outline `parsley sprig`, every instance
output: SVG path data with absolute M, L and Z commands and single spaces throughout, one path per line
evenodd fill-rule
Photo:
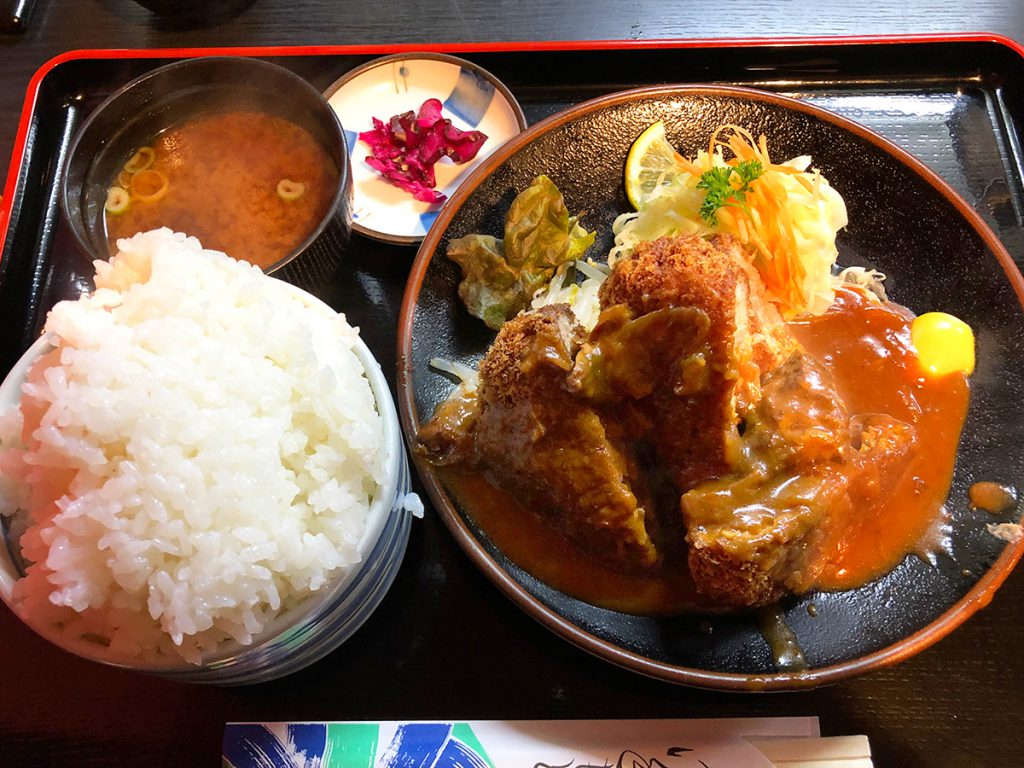
M 702 219 L 712 226 L 717 226 L 717 213 L 720 208 L 730 206 L 746 209 L 746 195 L 750 184 L 764 173 L 763 164 L 758 160 L 739 161 L 735 166 L 727 167 L 716 166 L 702 174 L 696 188 L 705 190 L 705 197 L 699 212 Z M 738 176 L 739 186 L 734 186 L 732 179 L 733 175 Z

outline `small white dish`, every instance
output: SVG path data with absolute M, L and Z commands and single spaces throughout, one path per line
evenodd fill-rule
M 429 53 L 407 53 L 376 59 L 350 71 L 328 88 L 324 95 L 341 120 L 349 153 L 354 192 L 353 229 L 372 238 L 398 244 L 415 244 L 421 241 L 443 204 L 429 204 L 415 200 L 411 194 L 389 183 L 364 161 L 370 153 L 368 145 L 358 140 L 358 133 L 372 129 L 372 117 L 386 122 L 394 115 L 418 110 L 426 99 L 437 98 L 443 103 L 442 114 L 461 130 L 478 130 L 488 136 L 477 155 L 471 162 L 455 164 L 445 157 L 435 165 L 437 189 L 449 198 L 460 183 L 480 162 L 504 143 L 526 128 L 526 120 L 518 103 L 507 87 L 487 71 L 468 61 L 448 55 Z

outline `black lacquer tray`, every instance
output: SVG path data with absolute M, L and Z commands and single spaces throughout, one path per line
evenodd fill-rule
M 169 696 L 187 700 L 198 743 L 214 743 L 225 719 L 460 717 L 557 717 L 823 715 L 823 731 L 848 733 L 888 718 L 913 728 L 912 744 L 892 730 L 879 735 L 876 765 L 903 765 L 906 748 L 936 766 L 1016 764 L 1023 751 L 1013 712 L 1023 706 L 1024 670 L 1015 650 L 1023 624 L 995 626 L 983 615 L 898 672 L 879 671 L 863 681 L 793 697 L 733 697 L 675 688 L 614 669 L 561 642 L 526 619 L 477 573 L 428 509 L 428 518 L 415 528 L 406 560 L 391 592 L 368 624 L 346 647 L 306 672 L 271 686 L 272 697 L 204 691 L 189 695 L 158 682 L 137 681 L 37 648 L 44 641 L 14 636 L 13 653 L 27 649 L 74 671 L 82 685 L 107 686 L 131 697 L 149 685 L 159 694 L 150 706 L 140 699 L 141 723 L 161 719 L 159 702 Z M 1024 52 L 1004 39 L 979 36 L 970 38 L 824 41 L 581 43 L 416 46 L 465 56 L 495 74 L 513 91 L 531 124 L 586 99 L 636 86 L 678 83 L 706 83 L 749 86 L 805 99 L 873 129 L 918 158 L 954 188 L 989 224 L 1018 265 L 1024 265 L 1024 195 L 1021 139 L 1024 116 Z M 45 66 L 30 85 L 0 215 L 0 373 L 4 374 L 39 332 L 47 310 L 57 301 L 89 289 L 92 266 L 79 250 L 58 209 L 57 179 L 70 139 L 90 110 L 121 85 L 150 69 L 181 57 L 216 53 L 264 57 L 296 71 L 322 90 L 348 70 L 375 57 L 413 48 L 379 46 L 336 48 L 73 52 Z M 394 383 L 398 314 L 415 247 L 387 245 L 355 235 L 337 276 L 320 284 L 303 286 L 347 314 Z M 959 733 L 947 718 L 927 715 L 934 708 L 937 713 L 981 712 L 988 726 L 976 734 Z M 1001 618 L 1024 614 L 1024 597 L 1006 588 L 996 598 Z M 485 698 L 456 671 L 472 668 L 496 689 Z M 338 700 L 339 685 L 361 690 L 359 707 Z M 394 627 L 414 627 L 412 640 Z M 1015 573 L 1008 586 L 1024 584 Z M 923 745 L 943 744 L 939 753 Z
M 1024 55 L 1004 41 L 884 42 L 777 46 L 741 44 L 604 43 L 437 46 L 466 57 L 494 73 L 515 93 L 530 124 L 583 100 L 635 86 L 677 83 L 707 83 L 744 85 L 798 97 L 865 125 L 914 155 L 942 177 L 984 217 L 1019 265 L 1024 263 L 1024 161 L 1021 150 L 1021 122 L 1024 118 Z M 50 306 L 85 289 L 93 269 L 76 246 L 58 208 L 58 174 L 73 134 L 90 111 L 121 85 L 151 69 L 187 55 L 235 54 L 260 56 L 292 69 L 322 89 L 353 67 L 399 47 L 329 49 L 196 49 L 185 51 L 85 51 L 68 53 L 43 68 L 31 82 L 4 197 L 8 215 L 0 211 L 0 323 L 0 371 L 6 372 L 35 337 Z M 383 364 L 394 359 L 396 317 L 414 247 L 388 246 L 355 235 L 339 280 L 320 286 L 304 286 L 350 314 Z

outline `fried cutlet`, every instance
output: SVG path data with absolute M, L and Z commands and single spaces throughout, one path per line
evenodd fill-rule
M 642 409 L 652 415 L 653 433 L 642 438 L 652 443 L 681 493 L 701 481 L 727 474 L 738 459 L 737 427 L 744 412 L 760 399 L 760 379 L 799 347 L 773 304 L 765 298 L 763 285 L 744 257 L 737 242 L 726 235 L 706 239 L 692 234 L 639 244 L 629 256 L 620 260 L 599 290 L 602 309 L 625 304 L 636 316 L 671 308 L 698 308 L 710 321 L 704 345 L 685 361 L 693 374 L 690 378 L 696 384 L 682 395 L 672 384 L 673 370 L 663 373 L 663 385 L 654 387 Z
M 521 496 L 537 511 L 552 520 L 567 536 L 592 552 L 631 570 L 655 565 L 659 557 L 646 528 L 647 502 L 642 485 L 632 482 L 640 477 L 633 460 L 616 442 L 594 408 L 570 394 L 563 385 L 585 336 L 567 305 L 556 305 L 521 314 L 504 324 L 480 366 L 480 411 L 476 427 L 476 445 L 480 456 L 499 485 Z
M 677 544 L 685 537 L 688 565 L 698 590 L 725 607 L 759 606 L 811 587 L 823 564 L 823 556 L 852 501 L 882 492 L 915 439 L 912 427 L 884 416 L 850 417 L 826 370 L 804 352 L 765 293 L 762 282 L 732 238 L 689 235 L 643 243 L 617 263 L 599 291 L 602 311 L 594 330 L 587 335 L 565 304 L 526 312 L 505 323 L 480 366 L 480 384 L 474 409 L 453 408 L 440 427 L 420 435 L 439 439 L 439 460 L 479 461 L 498 485 L 520 497 L 582 547 L 626 569 L 651 568 L 672 546 L 655 548 L 674 533 Z M 445 433 L 450 422 L 458 441 Z
M 761 399 L 748 415 L 741 460 L 729 475 L 700 484 L 682 495 L 681 504 L 689 547 L 688 562 L 698 590 L 726 606 L 753 606 L 771 603 L 787 592 L 807 589 L 820 569 L 822 548 L 829 539 L 829 523 L 838 504 L 848 504 L 847 490 L 850 482 L 848 413 L 827 372 L 809 357 L 799 352 L 763 378 Z

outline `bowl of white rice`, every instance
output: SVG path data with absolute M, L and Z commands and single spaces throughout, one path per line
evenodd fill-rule
M 12 369 L 0 388 L 0 598 L 37 633 L 66 650 L 95 661 L 188 681 L 234 684 L 274 679 L 310 664 L 336 648 L 360 626 L 383 598 L 399 567 L 419 500 L 409 493 L 409 471 L 393 401 L 380 367 L 345 317 L 303 291 L 164 228 L 119 241 L 119 253 L 108 262 L 97 262 L 96 291 L 51 309 L 43 335 Z

